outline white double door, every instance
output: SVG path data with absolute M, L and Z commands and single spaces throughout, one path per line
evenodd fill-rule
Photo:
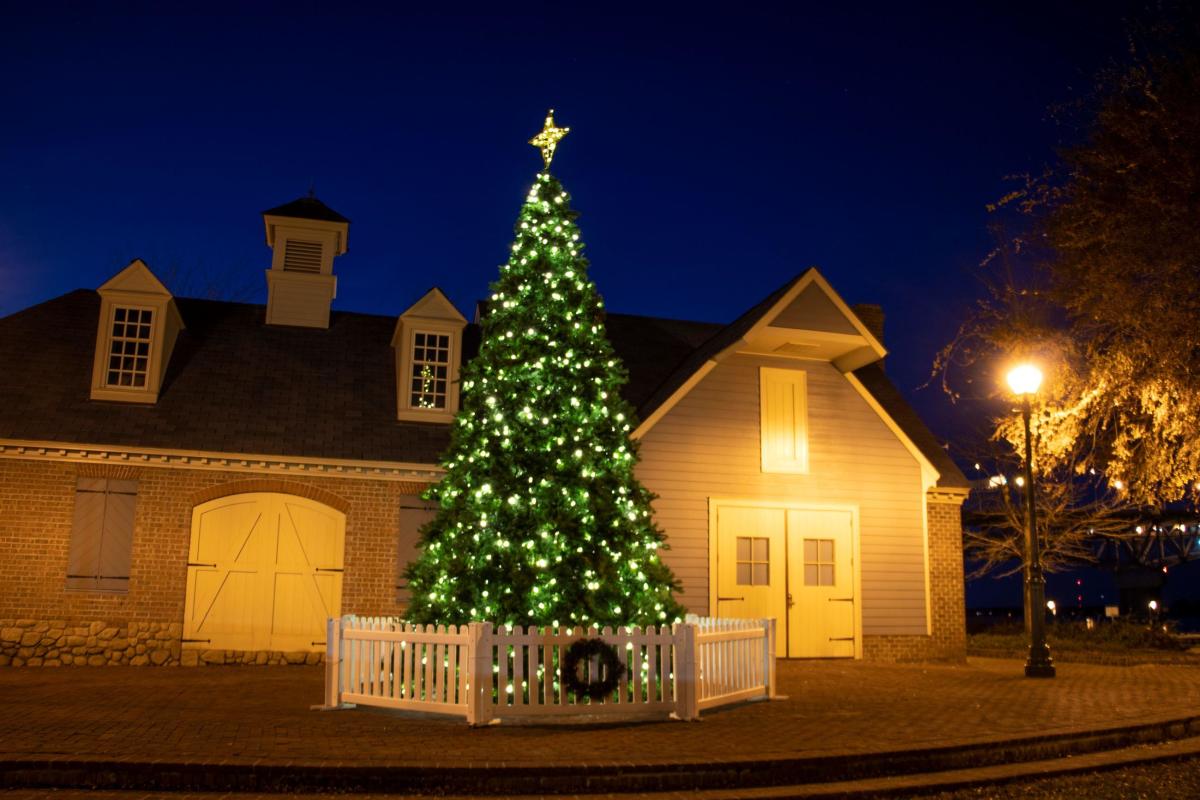
M 796 658 L 854 657 L 857 635 L 854 516 L 850 510 L 806 509 L 721 505 L 716 508 L 717 548 L 717 616 L 740 618 L 772 617 L 777 620 L 777 653 Z

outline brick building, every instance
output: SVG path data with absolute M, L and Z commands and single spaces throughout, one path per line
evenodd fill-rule
M 273 251 L 266 306 L 175 297 L 137 260 L 96 290 L 77 290 L 0 320 L 0 365 L 10 377 L 0 395 L 0 665 L 315 662 L 323 649 L 324 619 L 341 613 L 396 614 L 406 605 L 403 574 L 428 511 L 420 492 L 441 474 L 437 464 L 458 400 L 457 368 L 477 348 L 478 330 L 435 288 L 397 318 L 330 311 L 336 288 L 333 260 L 346 250 L 350 222 L 310 196 L 264 213 L 267 242 Z M 683 585 L 682 600 L 692 612 L 720 616 L 772 616 L 780 620 L 781 652 L 793 657 L 962 658 L 965 645 L 960 509 L 969 484 L 882 371 L 882 316 L 877 306 L 848 307 L 817 271 L 810 268 L 728 325 L 609 314 L 606 330 L 631 373 L 625 395 L 639 413 L 640 479 L 657 495 L 656 514 L 671 547 L 663 555 Z

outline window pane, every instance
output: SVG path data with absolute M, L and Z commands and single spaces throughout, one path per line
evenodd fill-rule
M 815 586 L 819 585 L 818 568 L 816 565 L 806 564 L 804 568 L 804 582 L 806 586 Z
M 769 560 L 768 551 L 769 553 L 769 539 L 762 537 L 753 539 L 753 560 L 757 562 L 765 562 Z
M 819 561 L 829 563 L 834 561 L 834 544 L 833 540 L 820 540 L 819 557 Z
M 751 560 L 751 545 L 750 538 L 746 537 L 738 537 L 736 541 L 737 547 L 737 559 L 740 561 L 747 561 Z
M 810 539 L 804 539 L 804 562 L 815 562 L 818 560 L 817 555 L 817 541 Z
M 820 565 L 820 585 L 827 586 L 831 586 L 835 583 L 834 576 L 834 566 L 830 564 L 831 565 Z
M 752 585 L 752 580 L 751 565 L 746 563 L 739 563 L 737 566 L 737 585 Z
M 769 585 L 769 568 L 768 564 L 762 563 L 755 563 L 753 566 L 753 581 L 754 585 Z

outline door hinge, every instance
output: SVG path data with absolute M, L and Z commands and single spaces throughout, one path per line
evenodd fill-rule
M 854 602 L 854 598 L 828 598 L 828 602 Z
M 209 567 L 216 568 L 218 565 L 215 563 L 188 562 L 187 567 Z
M 719 597 L 717 598 L 718 602 L 725 601 L 743 601 L 745 600 L 744 596 L 740 597 Z
M 211 643 L 211 639 L 202 639 L 186 638 L 182 638 L 180 643 Z
M 317 572 L 330 572 L 343 573 L 345 568 L 330 568 L 316 567 L 315 570 Z
M 832 642 L 837 641 L 851 641 L 851 642 L 855 641 L 855 637 L 851 636 L 852 637 L 830 637 L 828 640 Z

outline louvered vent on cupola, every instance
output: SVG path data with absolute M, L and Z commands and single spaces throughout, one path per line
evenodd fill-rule
M 286 271 L 316 274 L 322 272 L 322 244 L 318 242 L 289 239 L 285 244 L 283 269 Z
M 264 212 L 267 243 L 274 251 L 272 266 L 267 272 L 268 288 L 266 324 L 328 328 L 331 303 L 336 295 L 336 278 L 333 274 L 333 259 L 346 252 L 349 221 L 311 195 Z

